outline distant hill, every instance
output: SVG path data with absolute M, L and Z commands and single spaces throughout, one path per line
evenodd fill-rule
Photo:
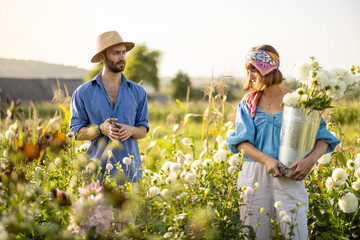
M 38 61 L 26 60 L 20 60 L 12 59 L 0 58 L 0 77 L 33 79 L 36 78 L 51 78 L 74 79 L 81 79 L 87 74 L 88 70 L 79 68 L 78 67 L 53 64 Z

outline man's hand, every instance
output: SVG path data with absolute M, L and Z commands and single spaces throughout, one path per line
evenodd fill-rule
M 122 124 L 115 122 L 119 119 L 113 118 L 109 119 L 107 119 L 104 123 L 100 124 L 100 129 L 102 134 L 108 136 L 111 140 L 118 139 L 121 141 L 125 141 L 131 137 L 135 139 L 140 139 L 146 136 L 147 132 L 147 128 L 144 126 L 132 126 L 124 124 Z M 114 125 L 111 124 L 114 123 Z
M 115 121 L 119 120 L 115 118 L 110 118 L 112 119 L 107 119 L 106 121 L 99 125 L 102 135 L 108 136 L 111 140 L 118 139 L 120 138 L 120 134 L 119 133 L 120 129 L 116 127 L 116 125 Z M 114 125 L 110 122 L 112 122 L 115 124 L 115 128 Z
M 116 127 L 118 127 L 117 135 L 116 135 L 120 141 L 124 141 L 128 139 L 133 136 L 134 132 L 134 127 L 129 125 L 121 124 L 115 122 Z

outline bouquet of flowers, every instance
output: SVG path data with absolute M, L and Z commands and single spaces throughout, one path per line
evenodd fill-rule
M 296 65 L 294 71 L 295 78 L 302 83 L 302 87 L 291 93 L 286 94 L 283 99 L 283 106 L 308 108 L 318 110 L 323 110 L 331 107 L 332 102 L 343 97 L 346 90 L 352 88 L 356 82 L 354 76 L 356 72 L 360 73 L 360 68 L 359 66 L 355 68 L 354 66 L 349 70 L 339 68 L 335 68 L 328 70 L 321 67 L 314 57 L 311 57 L 311 63 L 301 63 Z
M 346 90 L 353 87 L 356 82 L 354 77 L 355 71 L 360 72 L 360 67 L 354 67 L 349 71 L 340 68 L 336 68 L 329 70 L 322 68 L 316 60 L 312 57 L 312 63 L 302 63 L 295 66 L 295 77 L 302 83 L 302 87 L 291 93 L 284 95 L 282 106 L 284 106 L 283 117 L 280 140 L 279 156 L 279 160 L 283 165 L 285 170 L 289 167 L 296 161 L 303 158 L 311 152 L 314 146 L 318 129 L 320 124 L 321 116 L 321 111 L 327 108 L 331 108 L 332 102 L 343 97 Z M 289 170 L 285 175 L 291 174 Z

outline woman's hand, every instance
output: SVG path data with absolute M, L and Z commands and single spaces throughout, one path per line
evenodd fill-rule
M 288 168 L 295 170 L 287 177 L 294 180 L 301 181 L 306 178 L 306 177 L 314 165 L 316 163 L 317 159 L 314 159 L 309 156 L 305 158 L 297 161 Z
M 273 177 L 279 177 L 283 175 L 283 174 L 280 170 L 280 166 L 282 166 L 280 162 L 274 158 L 262 152 L 253 146 L 251 143 L 247 142 L 243 142 L 239 144 L 238 143 L 237 148 L 240 152 L 241 151 L 243 150 L 246 156 L 256 161 L 265 165 L 268 174 L 272 174 Z
M 273 177 L 278 177 L 282 176 L 282 174 L 279 169 L 279 166 L 281 166 L 281 163 L 277 160 L 271 157 L 270 157 L 266 159 L 265 163 L 264 163 L 267 170 L 267 173 L 272 174 Z
M 294 169 L 294 172 L 291 173 L 288 177 L 288 178 L 299 181 L 303 180 L 308 174 L 314 165 L 320 157 L 324 154 L 325 154 L 326 150 L 328 147 L 328 143 L 322 140 L 318 140 L 316 143 L 314 148 L 312 152 L 306 157 L 302 159 L 297 161 L 288 168 L 290 169 Z

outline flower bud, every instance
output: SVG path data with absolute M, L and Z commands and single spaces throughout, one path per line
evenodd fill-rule
M 318 68 L 319 66 L 319 62 L 315 60 L 311 62 L 311 66 L 315 68 Z
M 189 145 L 191 143 L 190 139 L 185 137 L 185 138 L 182 139 L 182 143 L 185 145 Z

